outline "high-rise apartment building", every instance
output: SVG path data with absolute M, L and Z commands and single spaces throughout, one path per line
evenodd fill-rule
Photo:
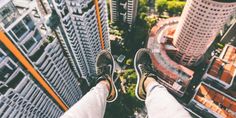
M 130 25 L 131 25 L 135 22 L 137 14 L 138 0 L 110 0 L 110 7 L 111 21 L 114 22 L 121 22 L 126 23 Z
M 5 118 L 30 117 L 44 117 L 49 118 L 54 117 L 58 117 L 63 114 L 63 110 L 53 101 L 50 95 L 46 94 L 47 89 L 42 89 L 42 87 L 37 83 L 39 82 L 33 81 L 36 79 L 27 69 L 23 63 L 19 62 L 19 61 L 2 42 L 2 40 L 8 40 L 8 36 L 7 38 L 1 31 L 0 36 L 0 79 L 1 77 L 0 84 L 0 116 L 1 118 Z M 20 59 L 23 60 L 25 59 Z
M 187 4 L 185 6 L 179 23 L 175 33 L 173 43 L 176 47 L 178 50 L 176 54 L 176 60 L 182 64 L 188 66 L 190 66 L 196 63 L 203 55 L 214 40 L 220 30 L 228 20 L 234 11 L 236 6 L 236 2 L 231 0 L 223 1 L 225 0 L 187 0 Z
M 106 2 L 105 0 L 69 0 L 71 1 L 63 0 L 52 0 L 52 5 L 56 12 L 60 20 L 60 24 L 58 32 L 63 36 L 61 41 L 66 51 L 70 57 L 73 61 L 76 67 L 79 72 L 81 78 L 87 78 L 90 76 L 95 75 L 95 62 L 97 53 L 102 49 L 109 49 L 110 47 L 108 36 L 108 22 Z
M 43 7 L 41 6 L 39 1 L 21 0 L 0 0 L 0 74 L 0 117 L 6 118 L 7 117 L 46 117 L 44 118 L 58 117 L 66 110 L 81 98 L 82 94 L 78 80 L 79 78 L 71 65 L 67 56 L 63 50 L 63 46 L 55 35 L 48 30 L 49 29 L 46 25 L 47 14 L 42 13 Z

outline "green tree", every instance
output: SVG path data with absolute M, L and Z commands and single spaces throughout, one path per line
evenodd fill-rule
M 146 6 L 147 4 L 147 0 L 139 0 L 139 6 Z
M 132 59 L 129 59 L 126 61 L 126 65 L 132 65 Z
M 160 15 L 164 14 L 163 13 L 167 8 L 167 0 L 156 0 L 155 3 L 155 7 L 159 14 Z
M 134 69 L 127 69 L 126 71 L 125 69 L 124 75 L 123 75 L 126 80 L 126 84 L 127 86 L 126 91 L 127 89 L 127 94 L 124 95 L 124 99 L 125 97 L 124 101 L 127 106 L 128 107 L 134 111 L 134 110 L 138 108 L 142 108 L 143 104 L 144 103 L 140 101 L 136 98 L 135 93 L 135 89 L 136 85 L 137 77 L 136 73 Z
M 184 1 L 168 1 L 167 4 L 167 10 L 170 16 L 176 15 L 180 15 L 181 14 L 186 2 Z
M 150 28 L 156 24 L 157 20 L 157 18 L 155 17 L 146 17 L 145 20 L 146 21 L 149 28 Z
M 133 97 L 134 100 L 136 96 L 135 95 L 135 91 L 134 93 L 136 85 L 137 84 L 129 84 L 129 86 L 127 90 L 128 95 L 132 97 Z
M 147 16 L 147 14 L 143 12 L 139 14 L 139 18 L 141 19 L 145 19 Z
M 140 13 L 144 13 L 148 12 L 148 8 L 149 9 L 147 4 L 147 0 L 139 0 L 138 9 L 139 14 Z

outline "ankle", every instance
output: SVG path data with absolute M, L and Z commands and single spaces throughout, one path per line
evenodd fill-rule
M 144 82 L 145 91 L 147 91 L 148 86 L 152 83 L 156 83 L 156 80 L 152 77 L 147 77 L 147 78 Z
M 105 85 L 108 91 L 110 91 L 110 86 L 108 80 L 102 80 L 98 83 Z

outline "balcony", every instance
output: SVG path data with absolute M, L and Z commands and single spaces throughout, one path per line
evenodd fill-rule
M 28 81 L 28 76 L 25 76 L 20 83 L 19 83 L 15 89 L 15 90 L 17 93 L 21 93 L 24 88 L 27 84 L 29 80 Z
M 52 67 L 53 66 L 50 60 L 46 60 L 45 64 L 46 63 L 47 63 L 46 67 L 42 70 L 43 74 L 47 74 Z
M 69 11 L 67 7 L 62 11 L 64 12 L 61 12 L 61 14 L 62 18 L 68 15 Z
M 55 77 L 58 72 L 58 71 L 55 70 L 55 72 L 54 70 L 49 78 L 53 78 L 51 79 L 55 78 Z
M 55 67 L 51 67 L 47 73 L 46 72 L 46 77 L 50 77 L 50 75 L 51 75 L 54 70 L 55 72 Z
M 6 57 L 0 64 L 0 75 L 1 81 L 6 81 L 14 72 L 16 68 L 16 65 L 11 61 L 9 57 Z
M 43 64 L 39 66 L 39 70 L 43 71 L 50 62 L 51 61 L 46 60 L 42 63 Z
M 0 92 L 1 94 L 5 94 L 7 91 L 9 87 L 6 86 L 8 85 L 6 85 L 2 82 L 0 80 Z
M 48 57 L 48 56 L 45 52 L 36 62 L 35 64 L 39 67 L 43 67 L 42 66 L 46 61 Z

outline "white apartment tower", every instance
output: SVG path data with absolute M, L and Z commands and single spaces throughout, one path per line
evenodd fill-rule
M 126 23 L 130 25 L 131 25 L 135 22 L 137 14 L 138 0 L 110 0 L 110 7 L 111 21 L 114 22 L 119 22 L 117 23 L 121 22 Z
M 46 14 L 40 13 L 42 9 L 38 5 L 38 1 L 22 0 L 0 0 L 0 73 L 0 118 L 17 117 L 42 117 L 49 118 L 58 117 L 81 98 L 82 94 L 76 73 L 70 65 L 66 55 L 63 51 L 63 48 L 58 40 L 48 29 L 45 24 L 46 18 Z
M 92 75 L 95 75 L 95 68 L 96 54 L 103 49 L 108 49 L 109 51 L 110 46 L 108 36 L 108 22 L 106 2 L 105 0 L 52 0 L 53 5 L 53 9 L 55 9 L 60 19 L 61 24 L 59 33 L 60 32 L 64 39 L 60 41 L 63 43 L 66 50 L 72 57 L 77 69 L 78 71 L 79 69 L 80 77 L 85 79 Z
M 138 2 L 138 0 L 127 0 L 127 14 L 126 18 L 127 16 L 126 20 L 128 24 L 133 24 L 135 22 L 137 14 Z
M 174 37 L 173 44 L 177 47 L 178 51 L 176 55 L 176 60 L 180 63 L 184 65 L 189 66 L 194 65 L 204 54 L 208 48 L 212 43 L 216 37 L 220 30 L 229 19 L 236 7 L 236 1 L 234 0 L 187 0 L 187 3 L 184 8 L 182 15 L 181 14 L 181 19 L 177 27 Z

